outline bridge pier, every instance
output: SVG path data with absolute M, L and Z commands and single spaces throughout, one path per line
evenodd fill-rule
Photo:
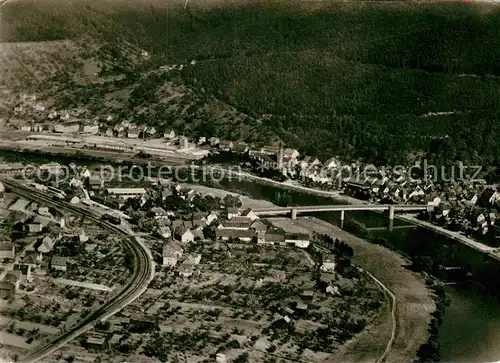
M 394 227 L 393 225 L 394 221 L 394 214 L 395 208 L 392 204 L 390 207 L 389 205 L 389 224 L 388 228 L 389 232 L 392 232 Z
M 291 214 L 291 218 L 292 220 L 296 220 L 297 218 L 297 209 L 292 209 Z
M 346 210 L 341 210 L 340 221 L 340 228 L 343 229 L 344 227 L 345 211 Z

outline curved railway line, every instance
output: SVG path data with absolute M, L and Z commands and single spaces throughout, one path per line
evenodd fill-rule
M 102 221 L 95 212 L 74 206 L 62 201 L 57 201 L 48 196 L 43 193 L 21 185 L 12 179 L 0 178 L 1 182 L 13 193 L 28 199 L 44 203 L 49 206 L 64 210 L 73 214 L 82 216 L 93 221 L 109 231 L 123 236 L 123 242 L 133 257 L 133 273 L 131 279 L 121 292 L 96 310 L 92 312 L 82 320 L 71 327 L 67 330 L 48 342 L 42 343 L 31 351 L 21 360 L 26 363 L 32 363 L 46 357 L 80 335 L 93 328 L 94 324 L 98 322 L 106 319 L 115 314 L 143 294 L 154 276 L 154 265 L 152 256 L 148 248 L 132 235 L 123 229 L 108 222 Z

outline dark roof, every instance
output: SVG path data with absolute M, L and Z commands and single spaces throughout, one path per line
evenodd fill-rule
M 294 240 L 308 240 L 310 239 L 310 235 L 306 233 L 288 233 L 285 235 L 285 239 Z
M 216 232 L 216 236 L 219 238 L 225 237 L 240 238 L 246 238 L 253 237 L 254 235 L 253 231 L 249 230 L 233 229 L 217 229 Z
M 232 219 L 230 220 L 225 220 L 221 222 L 222 226 L 223 226 L 226 228 L 249 228 L 251 224 L 250 221 L 233 221 Z
M 273 242 L 284 242 L 285 240 L 285 235 L 281 233 L 273 232 L 269 233 L 266 233 L 265 238 L 266 241 Z
M 51 260 L 51 265 L 54 266 L 64 266 L 67 264 L 68 260 L 68 258 L 67 257 L 57 256 L 53 256 Z

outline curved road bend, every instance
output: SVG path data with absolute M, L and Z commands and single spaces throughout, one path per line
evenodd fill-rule
M 0 181 L 14 193 L 27 199 L 34 200 L 45 203 L 46 205 L 55 207 L 89 219 L 100 225 L 111 232 L 124 236 L 123 242 L 133 255 L 134 262 L 134 266 L 132 278 L 121 292 L 82 320 L 49 342 L 40 344 L 31 351 L 22 361 L 26 363 L 30 363 L 35 362 L 50 355 L 75 338 L 93 328 L 96 322 L 106 319 L 115 314 L 126 306 L 130 304 L 146 291 L 147 287 L 154 277 L 154 265 L 152 255 L 148 248 L 132 235 L 128 233 L 123 229 L 107 222 L 101 221 L 97 214 L 62 201 L 57 201 L 46 195 L 40 192 L 21 185 L 12 179 L 1 178 Z

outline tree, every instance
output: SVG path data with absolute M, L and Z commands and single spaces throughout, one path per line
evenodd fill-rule
M 225 207 L 231 207 L 240 208 L 242 205 L 242 203 L 239 197 L 238 196 L 227 194 L 222 201 Z
M 245 363 L 249 361 L 249 354 L 246 352 L 244 352 L 233 360 L 233 363 Z

